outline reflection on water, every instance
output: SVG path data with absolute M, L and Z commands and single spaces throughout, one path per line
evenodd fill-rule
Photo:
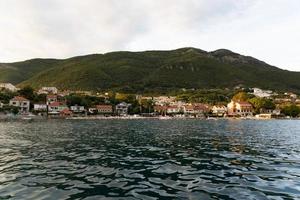
M 300 121 L 232 121 L 228 120 L 212 121 L 186 120 L 114 120 L 92 121 L 52 121 L 37 122 L 0 122 L 0 199 L 154 199 L 296 199 L 300 198 Z

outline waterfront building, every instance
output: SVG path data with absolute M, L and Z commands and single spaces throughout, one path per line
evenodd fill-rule
M 68 108 L 64 108 L 64 109 L 60 111 L 59 115 L 62 117 L 68 117 L 73 115 L 73 112 Z
M 183 107 L 184 113 L 187 114 L 194 114 L 195 112 L 194 106 L 192 105 L 187 105 Z
M 47 110 L 47 104 L 43 103 L 38 103 L 34 104 L 34 111 L 41 112 L 46 112 Z
M 59 102 L 53 102 L 49 104 L 48 107 L 48 114 L 51 115 L 59 115 L 61 111 L 69 107 L 66 106 L 68 105 L 63 104 L 65 103 Z
M 121 102 L 123 103 L 120 103 L 116 105 L 116 109 L 115 109 L 117 114 L 120 115 L 127 115 L 128 113 L 129 107 L 132 105 L 125 102 Z
M 74 114 L 82 114 L 86 112 L 84 111 L 86 111 L 84 106 L 74 105 L 75 106 L 71 106 L 70 109 Z
M 11 106 L 18 107 L 21 113 L 28 113 L 30 110 L 30 102 L 29 100 L 25 98 L 20 96 L 18 96 L 14 97 L 14 98 L 10 100 L 9 105 Z
M 212 114 L 216 116 L 222 117 L 223 116 L 227 113 L 227 107 L 223 105 L 214 105 L 212 108 Z
M 252 116 L 253 114 L 253 108 L 251 104 L 247 102 L 239 101 L 234 101 L 232 100 L 227 106 L 228 112 L 228 116 L 244 116 L 242 117 L 248 116 Z
M 96 110 L 98 114 L 111 114 L 113 113 L 113 109 L 112 105 L 96 105 Z
M 167 114 L 177 114 L 181 112 L 181 108 L 179 106 L 173 105 L 171 106 L 167 106 Z

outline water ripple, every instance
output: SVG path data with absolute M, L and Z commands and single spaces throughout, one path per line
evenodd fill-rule
M 212 121 L 190 120 L 124 120 L 78 121 L 49 120 L 37 122 L 0 122 L 0 199 L 244 199 L 300 199 L 300 121 L 236 121 L 228 120 Z

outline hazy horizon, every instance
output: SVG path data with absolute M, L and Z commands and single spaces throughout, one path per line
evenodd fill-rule
M 206 51 L 213 51 L 219 49 L 227 49 L 240 54 L 254 57 L 276 67 L 293 71 L 300 71 L 300 59 L 298 55 L 300 48 L 297 44 L 300 42 L 300 12 L 300 1 L 294 0 L 283 1 L 277 0 L 267 0 L 263 1 L 257 0 L 218 0 L 214 1 L 200 0 L 165 0 L 158 2 L 147 0 L 130 0 L 123 2 L 112 0 L 92 0 L 88 1 L 72 0 L 30 0 L 26 1 L 4 0 L 0 2 L 0 24 L 3 28 L 0 33 L 0 41 L 1 45 L 0 58 L 1 63 L 14 62 L 36 58 L 56 58 L 60 59 L 90 54 L 119 51 L 171 50 L 186 47 L 192 47 L 202 49 Z

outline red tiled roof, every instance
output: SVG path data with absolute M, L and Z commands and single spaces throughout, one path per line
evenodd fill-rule
M 167 106 L 154 106 L 154 110 L 166 110 L 167 108 Z
M 57 95 L 47 95 L 47 98 L 57 98 Z
M 236 102 L 243 106 L 251 106 L 253 105 L 247 102 Z
M 194 108 L 195 107 L 191 105 L 187 105 L 186 107 L 185 105 L 185 109 L 189 110 L 193 110 Z
M 222 109 L 227 107 L 223 105 L 222 105 L 215 105 L 215 108 L 219 108 Z
M 112 109 L 112 105 L 96 105 L 96 108 L 99 109 Z
M 171 109 L 178 109 L 180 107 L 176 106 L 169 106 L 166 108 Z
M 13 98 L 12 101 L 29 101 L 29 100 L 25 98 L 20 96 L 17 96 Z
M 63 104 L 60 102 L 53 102 L 48 105 L 50 106 L 59 106 Z
M 67 108 L 66 108 L 61 111 L 59 112 L 62 114 L 72 114 L 72 112 Z

